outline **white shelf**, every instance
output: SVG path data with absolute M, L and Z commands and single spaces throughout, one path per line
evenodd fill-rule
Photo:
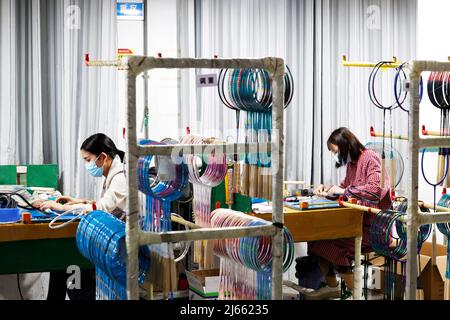
M 407 252 L 406 275 L 406 290 L 405 294 L 407 300 L 416 300 L 417 276 L 418 265 L 417 262 L 417 239 L 418 229 L 421 225 L 426 224 L 440 222 L 450 222 L 450 215 L 447 213 L 430 213 L 425 215 L 419 212 L 418 201 L 419 150 L 423 147 L 450 147 L 450 138 L 438 137 L 440 138 L 420 138 L 419 133 L 420 126 L 419 119 L 419 103 L 420 105 L 419 95 L 420 77 L 422 72 L 427 71 L 450 71 L 450 62 L 422 61 L 412 61 L 410 64 L 411 68 L 410 73 L 410 94 L 408 156 L 408 193 L 407 228 Z
M 138 157 L 151 154 L 156 155 L 170 155 L 177 149 L 184 154 L 189 153 L 193 154 L 211 152 L 211 148 L 233 154 L 249 151 L 254 152 L 272 152 L 272 166 L 277 169 L 272 178 L 272 201 L 273 207 L 272 222 L 282 226 L 284 222 L 283 207 L 283 170 L 284 156 L 283 152 L 284 144 L 283 129 L 284 119 L 284 87 L 285 65 L 284 60 L 280 58 L 269 57 L 258 59 L 203 59 L 181 58 L 158 58 L 138 56 L 132 56 L 128 58 L 127 81 L 127 95 L 128 99 L 127 120 L 127 155 L 128 189 L 126 229 L 127 267 L 127 298 L 135 300 L 139 299 L 138 269 L 138 257 L 139 245 L 149 243 L 172 242 L 197 239 L 212 239 L 246 237 L 260 235 L 272 236 L 272 297 L 277 300 L 282 300 L 283 229 L 272 225 L 256 227 L 214 229 L 216 228 L 160 233 L 144 232 L 139 229 L 138 216 L 139 209 L 137 177 L 137 165 Z M 272 142 L 267 144 L 225 144 L 200 146 L 196 145 L 186 145 L 180 151 L 180 146 L 167 146 L 163 145 L 137 146 L 136 123 L 136 77 L 141 73 L 154 68 L 190 68 L 205 69 L 242 68 L 258 68 L 265 69 L 271 77 L 273 92 L 272 123 Z
M 270 143 L 251 143 L 245 144 L 241 143 L 239 144 L 214 144 L 192 145 L 185 145 L 181 144 L 175 145 L 152 145 L 138 146 L 137 148 L 139 156 L 154 155 L 162 155 L 167 156 L 172 155 L 200 154 L 209 153 L 214 151 L 217 154 L 238 154 L 251 152 L 254 153 L 262 153 L 271 152 L 272 147 Z

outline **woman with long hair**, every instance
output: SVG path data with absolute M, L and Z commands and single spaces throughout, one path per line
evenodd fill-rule
M 336 168 L 346 165 L 346 175 L 344 180 L 338 185 L 333 186 L 320 184 L 313 193 L 320 196 L 327 196 L 350 195 L 360 199 L 359 204 L 380 209 L 389 209 L 391 205 L 389 179 L 385 173 L 385 187 L 381 188 L 381 160 L 378 154 L 372 150 L 368 150 L 348 128 L 343 127 L 333 131 L 327 141 L 328 148 L 333 154 L 336 164 Z M 307 295 L 305 299 L 322 299 L 339 297 L 341 292 L 336 276 L 336 271 L 341 275 L 349 289 L 353 289 L 353 275 L 351 269 L 352 262 L 354 258 L 354 239 L 339 239 L 308 242 L 308 255 L 318 257 L 320 270 L 327 282 L 321 288 Z M 364 213 L 363 224 L 362 252 L 372 252 L 370 241 L 370 227 L 373 217 L 370 213 Z

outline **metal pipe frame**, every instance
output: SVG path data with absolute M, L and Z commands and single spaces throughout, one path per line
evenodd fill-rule
M 416 300 L 417 276 L 417 236 L 420 225 L 429 223 L 450 221 L 450 215 L 445 213 L 433 213 L 425 215 L 419 213 L 418 199 L 419 149 L 422 147 L 450 147 L 450 138 L 420 138 L 419 133 L 420 132 L 419 117 L 420 113 L 419 108 L 419 84 L 421 73 L 425 71 L 450 71 L 450 62 L 423 61 L 411 61 L 410 86 L 409 138 L 408 143 L 409 148 L 408 167 L 408 205 L 406 221 L 407 223 L 407 252 L 406 275 L 406 285 L 405 300 Z
M 354 241 L 355 243 L 355 248 L 354 252 L 355 252 L 354 262 L 355 264 L 353 272 L 354 281 L 353 296 L 354 300 L 362 300 L 363 275 L 363 268 L 361 265 L 361 258 L 362 236 L 358 236 L 360 237 L 355 237 Z
M 424 214 L 420 212 L 417 213 L 419 226 L 427 224 L 440 223 L 450 222 L 450 213 L 442 213 Z
M 178 69 L 189 68 L 212 69 L 235 68 L 256 68 L 265 69 L 269 74 L 272 80 L 273 93 L 272 121 L 272 137 L 270 149 L 272 156 L 272 180 L 273 184 L 272 201 L 273 210 L 272 215 L 272 222 L 278 226 L 284 225 L 283 204 L 284 136 L 284 86 L 285 64 L 283 59 L 272 57 L 257 59 L 204 59 L 182 58 L 157 58 L 141 56 L 132 56 L 128 58 L 127 81 L 127 94 L 128 98 L 127 117 L 127 157 L 128 187 L 126 233 L 127 265 L 127 298 L 133 300 L 139 300 L 138 267 L 138 254 L 139 244 L 192 239 L 214 239 L 228 237 L 232 238 L 259 235 L 272 236 L 272 298 L 276 300 L 282 300 L 283 229 L 271 225 L 266 226 L 228 230 L 224 229 L 200 229 L 181 232 L 161 233 L 145 233 L 140 230 L 138 222 L 138 215 L 137 160 L 144 152 L 147 156 L 153 152 L 168 152 L 169 149 L 155 146 L 143 148 L 137 146 L 136 127 L 136 77 L 141 73 L 151 69 L 159 68 Z
M 140 231 L 139 236 L 139 241 L 140 245 L 153 244 L 165 242 L 166 243 L 173 243 L 183 241 L 208 240 L 234 238 L 262 236 L 273 236 L 277 228 L 271 224 L 265 226 L 251 227 L 238 227 L 216 228 L 199 228 L 194 230 L 182 231 L 174 231 L 161 233 Z
M 138 146 L 138 156 L 145 156 L 150 154 L 155 155 L 161 155 L 168 156 L 172 155 L 201 154 L 212 152 L 216 154 L 236 154 L 252 152 L 253 153 L 267 153 L 271 151 L 271 143 L 239 143 L 237 144 L 214 144 L 192 145 L 187 144 L 167 145 L 152 145 Z
M 436 147 L 450 147 L 450 142 L 448 137 L 438 137 L 436 138 L 421 138 L 420 141 L 420 146 L 424 148 L 427 147 L 427 148 Z
M 420 211 L 417 212 L 418 218 L 420 225 L 434 223 L 438 223 L 448 221 L 450 218 L 450 208 L 440 207 L 442 206 L 435 206 L 436 210 L 434 215 L 425 214 Z M 360 205 L 356 205 L 351 203 L 345 202 L 340 202 L 341 205 L 348 208 L 352 208 L 358 210 L 374 214 L 380 213 L 383 210 L 379 209 L 373 208 Z M 423 208 L 434 209 L 434 205 L 427 204 L 419 201 L 419 207 Z M 401 221 L 406 222 L 408 218 L 400 218 Z

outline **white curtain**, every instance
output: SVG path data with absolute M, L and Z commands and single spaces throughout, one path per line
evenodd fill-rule
M 42 163 L 43 159 L 42 136 L 42 120 L 41 83 L 39 77 L 41 73 L 40 58 L 40 52 L 41 46 L 39 28 L 40 21 L 39 12 L 39 1 L 12 1 L 0 0 L 0 7 L 0 120 L 0 164 L 27 163 Z
M 91 53 L 91 59 L 112 60 L 116 58 L 117 44 L 116 1 L 112 0 L 75 1 L 65 0 L 18 1 L 12 0 L 0 0 L 0 164 L 32 164 L 55 163 L 59 165 L 61 182 L 60 191 L 73 196 L 95 199 L 98 181 L 88 175 L 79 153 L 80 144 L 90 135 L 99 132 L 107 133 L 119 146 L 123 128 L 119 124 L 119 112 L 126 112 L 118 108 L 117 70 L 113 68 L 89 68 L 84 65 L 83 53 Z M 25 299 L 45 299 L 48 285 L 48 274 L 21 274 L 22 291 Z M 0 299 L 20 299 L 17 288 L 16 275 L 1 275 Z
M 395 56 L 404 61 L 414 59 L 416 50 L 416 26 L 417 2 L 408 0 L 395 1 L 391 0 L 260 0 L 224 1 L 199 0 L 195 1 L 182 1 L 179 7 L 180 39 L 180 51 L 182 56 L 212 57 L 215 53 L 222 57 L 249 57 L 278 56 L 283 58 L 292 71 L 295 89 L 293 101 L 285 112 L 286 144 L 286 180 L 304 180 L 308 183 L 336 183 L 345 174 L 344 170 L 336 170 L 331 156 L 326 147 L 326 140 L 332 131 L 341 126 L 347 126 L 365 143 L 370 141 L 369 126 L 373 125 L 377 131 L 381 131 L 383 112 L 371 105 L 366 88 L 370 69 L 350 68 L 341 66 L 341 57 L 345 54 L 350 60 L 379 62 Z M 196 89 L 192 84 L 195 80 L 194 75 L 183 72 L 181 84 L 182 97 L 180 105 L 181 123 L 193 127 L 196 132 L 211 133 L 225 138 L 235 126 L 234 112 L 222 105 L 215 89 Z M 393 102 L 393 70 L 383 74 L 383 83 L 379 83 L 379 94 L 384 104 Z M 397 110 L 393 112 L 395 133 L 407 134 L 407 115 Z M 394 146 L 402 151 L 406 150 L 406 142 L 394 142 Z M 189 15 L 190 10 L 195 12 L 195 18 Z M 184 85 L 191 90 L 183 90 Z
M 113 68 L 89 68 L 84 65 L 84 53 L 90 53 L 91 59 L 106 60 L 116 59 L 117 43 L 116 0 L 78 0 L 9 1 L 1 0 L 0 4 L 0 62 L 2 67 L 0 87 L 1 99 L 0 164 L 32 164 L 55 163 L 59 165 L 61 181 L 61 191 L 70 195 L 96 199 L 96 181 L 86 173 L 79 151 L 81 144 L 89 135 L 99 132 L 105 133 L 118 143 L 122 136 L 122 128 L 119 124 L 119 111 L 117 92 L 117 70 Z

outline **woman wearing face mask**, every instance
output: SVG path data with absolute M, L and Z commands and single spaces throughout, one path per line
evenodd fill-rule
M 84 160 L 86 169 L 91 176 L 99 178 L 103 177 L 102 189 L 100 193 L 100 197 L 98 201 L 72 198 L 68 196 L 59 197 L 56 201 L 47 201 L 41 204 L 40 209 L 43 210 L 49 209 L 57 211 L 65 211 L 77 208 L 81 208 L 88 211 L 95 210 L 102 210 L 110 213 L 123 220 L 127 194 L 127 186 L 123 163 L 124 157 L 124 152 L 117 149 L 113 141 L 106 135 L 99 133 L 91 136 L 85 140 L 81 146 L 80 151 L 81 156 Z
M 123 163 L 124 157 L 124 152 L 117 149 L 114 143 L 110 138 L 103 134 L 99 133 L 91 136 L 84 141 L 80 149 L 81 157 L 84 159 L 87 172 L 94 177 L 98 178 L 103 177 L 102 189 L 99 200 L 95 202 L 90 200 L 72 198 L 68 196 L 59 197 L 56 201 L 47 201 L 41 204 L 40 209 L 42 210 L 51 209 L 57 211 L 65 211 L 77 208 L 81 208 L 88 211 L 95 210 L 102 210 L 110 213 L 121 219 L 125 217 L 124 210 L 126 205 L 127 193 L 127 186 Z M 67 294 L 71 300 L 95 300 L 95 270 L 81 270 L 81 289 L 68 289 L 66 283 L 67 279 L 69 275 L 64 271 L 56 271 L 50 272 L 50 279 L 47 300 L 64 300 Z
M 354 134 L 348 128 L 339 128 L 332 132 L 327 142 L 328 149 L 332 152 L 336 163 L 336 169 L 346 164 L 347 168 L 345 179 L 338 186 L 329 186 L 321 185 L 316 188 L 314 194 L 321 196 L 350 195 L 349 189 L 354 197 L 360 197 L 364 200 L 359 200 L 359 204 L 366 206 L 383 209 L 389 209 L 391 205 L 390 195 L 389 176 L 385 174 L 385 186 L 381 189 L 381 159 L 376 152 L 366 149 Z M 349 288 L 353 290 L 353 276 L 351 272 L 351 265 L 354 255 L 354 239 L 340 239 L 308 242 L 308 255 L 318 257 L 321 272 L 326 280 L 326 285 L 307 296 L 306 299 L 315 299 L 336 298 L 340 296 L 340 290 L 335 272 L 338 271 Z M 371 252 L 370 237 L 370 225 L 374 215 L 364 212 L 363 225 L 362 252 Z

